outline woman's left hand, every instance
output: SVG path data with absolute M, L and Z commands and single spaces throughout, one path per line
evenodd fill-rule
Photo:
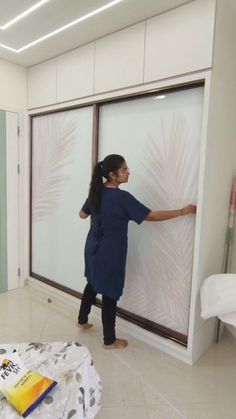
M 185 215 L 192 214 L 196 214 L 197 207 L 196 206 L 196 205 L 191 204 L 189 205 L 188 205 L 182 208 L 182 213 L 183 217 Z

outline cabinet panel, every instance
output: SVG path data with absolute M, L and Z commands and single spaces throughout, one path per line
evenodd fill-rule
M 56 58 L 48 61 L 30 68 L 29 67 L 28 74 L 28 107 L 30 108 L 43 106 L 48 105 L 55 103 L 57 99 L 56 82 L 56 75 L 57 67 Z
M 144 38 L 145 22 L 139 24 L 106 37 L 100 40 L 96 41 L 95 50 L 95 93 L 105 92 L 103 91 L 113 90 L 142 83 L 143 81 L 143 67 L 144 45 Z
M 147 21 L 145 57 L 145 67 L 144 82 L 162 79 L 191 72 L 210 67 L 212 66 L 213 40 L 214 34 L 215 1 L 211 0 L 201 0 L 192 2 L 184 6 L 155 17 Z
M 57 93 L 58 91 L 57 100 L 59 102 L 69 100 L 86 96 L 93 94 L 93 83 L 94 61 L 94 44 L 90 44 L 85 46 L 69 52 L 59 57 L 57 62 L 58 66 L 57 73 Z

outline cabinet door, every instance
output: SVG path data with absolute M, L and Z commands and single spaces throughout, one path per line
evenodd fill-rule
M 19 187 L 18 164 L 19 145 L 18 142 L 18 121 L 19 117 L 18 113 L 10 112 L 0 111 L 0 292 L 10 290 L 16 288 L 20 285 L 18 273 L 19 261 L 19 200 Z
M 152 210 L 167 210 L 181 208 L 190 203 L 196 203 L 197 195 L 198 175 L 203 98 L 203 86 L 167 93 L 162 97 L 155 95 L 100 106 L 99 137 L 99 160 L 111 153 L 118 153 L 124 156 L 131 173 L 128 185 L 120 185 Z M 186 337 L 188 330 L 188 324 L 195 228 L 195 216 L 186 216 L 163 222 L 144 222 L 140 227 L 130 222 L 129 231 L 129 241 L 125 288 L 118 306 L 130 313 L 130 317 L 137 316 L 155 325 L 159 325 L 167 329 L 170 335 L 174 331 Z

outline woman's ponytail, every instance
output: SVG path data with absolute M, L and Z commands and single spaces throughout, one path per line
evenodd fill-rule
M 94 168 L 90 185 L 89 193 L 88 198 L 91 209 L 94 212 L 98 212 L 100 208 L 101 199 L 103 186 L 103 177 L 109 181 L 109 173 L 112 172 L 116 173 L 120 169 L 122 165 L 125 161 L 123 157 L 119 155 L 115 154 L 111 154 L 104 158 L 103 162 L 98 162 Z
M 88 198 L 90 206 L 92 211 L 97 212 L 99 211 L 101 199 L 103 185 L 103 181 L 102 177 L 103 177 L 102 163 L 98 162 L 95 166 L 93 172 L 91 181 L 90 186 Z

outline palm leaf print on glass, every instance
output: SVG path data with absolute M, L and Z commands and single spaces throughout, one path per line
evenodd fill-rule
M 73 159 L 73 147 L 76 136 L 76 124 L 63 112 L 57 114 L 53 114 L 49 116 L 36 118 L 33 127 L 34 136 L 33 145 L 33 158 L 32 165 L 33 169 L 32 200 L 32 217 L 34 221 L 41 220 L 54 212 L 57 207 L 61 195 L 71 177 L 69 169 Z
M 122 298 L 122 304 L 126 307 L 132 304 L 133 312 L 145 317 L 148 302 L 148 318 L 157 323 L 184 334 L 187 333 L 193 254 L 195 223 L 195 217 L 180 217 L 166 222 L 146 223 L 142 231 L 142 240 L 135 239 L 132 244 L 136 247 L 132 251 L 133 256 L 129 258 L 129 272 L 134 278 L 126 283 L 126 289 Z M 196 203 L 199 156 L 199 142 L 192 139 L 193 134 L 190 129 L 188 120 L 180 113 L 173 113 L 167 118 L 161 118 L 159 132 L 149 131 L 142 154 L 143 158 L 139 165 L 139 184 L 143 186 L 141 192 L 143 202 L 148 202 L 151 208 L 157 210 L 181 208 L 191 202 Z M 143 278 L 149 278 L 144 285 Z

